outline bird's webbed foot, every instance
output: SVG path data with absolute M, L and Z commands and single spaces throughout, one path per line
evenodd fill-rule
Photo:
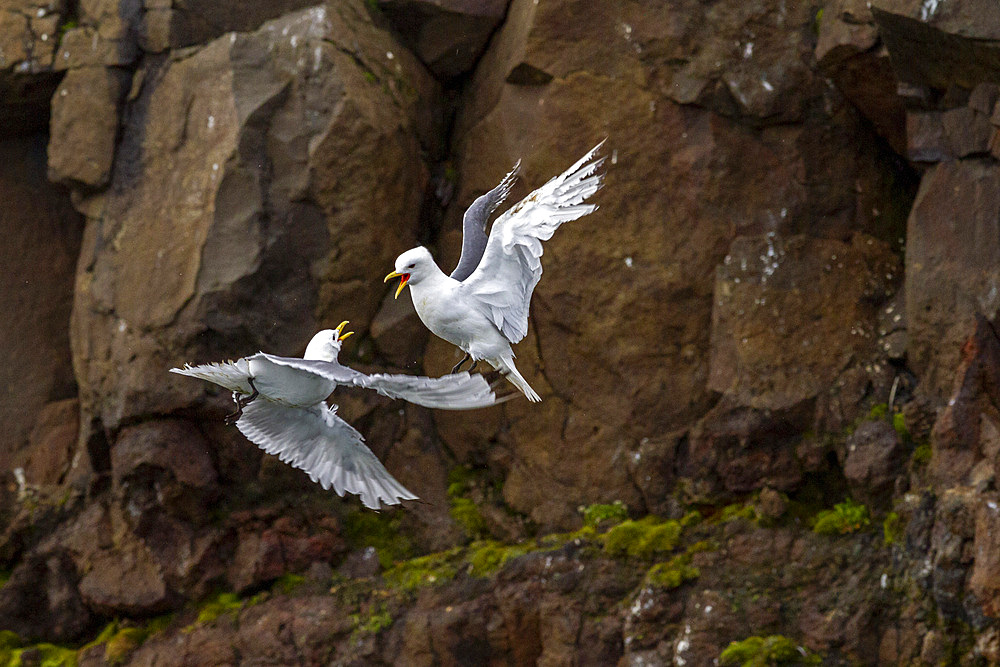
M 255 386 L 252 378 L 249 378 L 248 381 L 253 391 L 248 395 L 243 395 L 238 392 L 233 392 L 233 398 L 238 409 L 225 417 L 224 422 L 228 425 L 234 424 L 242 417 L 244 408 L 251 402 L 259 396 L 259 392 Z

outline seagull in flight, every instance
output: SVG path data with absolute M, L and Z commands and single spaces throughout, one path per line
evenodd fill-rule
M 604 173 L 597 173 L 606 158 L 595 159 L 604 142 L 602 141 L 568 169 L 531 193 L 495 221 L 488 237 L 485 230 L 491 213 L 503 202 L 512 187 L 520 163 L 492 190 L 476 199 L 463 217 L 463 245 L 459 263 L 450 276 L 444 275 L 425 246 L 414 248 L 396 257 L 395 269 L 386 276 L 384 282 L 400 277 L 395 297 L 409 284 L 416 313 L 432 333 L 462 349 L 467 354 L 451 372 L 456 373 L 466 361 L 486 361 L 502 373 L 533 403 L 542 400 L 515 368 L 512 346 L 526 336 L 531 295 L 542 274 L 542 241 L 548 240 L 562 223 L 575 220 L 596 210 L 596 205 L 582 203 L 601 187 Z
M 338 358 L 343 341 L 354 332 L 343 333 L 346 321 L 336 328 L 320 331 L 311 339 L 302 358 L 283 357 L 260 353 L 231 362 L 172 368 L 170 372 L 206 380 L 231 390 L 238 410 L 227 418 L 249 439 L 266 452 L 305 472 L 325 489 L 332 487 L 340 497 L 347 493 L 358 494 L 365 506 L 378 510 L 380 500 L 388 506 L 419 498 L 394 479 L 364 442 L 364 436 L 336 414 L 337 406 L 327 405 L 326 398 L 340 385 L 368 388 L 391 398 L 400 398 L 425 407 L 460 410 L 492 406 L 498 400 L 482 375 L 460 374 L 434 378 L 396 374 L 365 374 L 340 364 Z

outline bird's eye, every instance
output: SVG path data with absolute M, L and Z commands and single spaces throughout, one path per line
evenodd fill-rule
M 415 263 L 414 263 L 412 264 L 411 264 L 406 268 L 411 269 L 415 268 Z

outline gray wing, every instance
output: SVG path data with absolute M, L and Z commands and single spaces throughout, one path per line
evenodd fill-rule
M 547 241 L 561 224 L 577 219 L 594 211 L 597 205 L 582 203 L 601 187 L 604 173 L 597 173 L 606 158 L 594 159 L 602 145 L 602 141 L 568 169 L 531 193 L 494 222 L 480 265 L 460 287 L 480 311 L 491 320 L 511 343 L 517 343 L 526 336 L 531 295 L 542 274 L 541 257 L 543 253 L 542 241 Z
M 187 364 L 182 368 L 171 368 L 169 372 L 192 377 L 211 382 L 230 390 L 244 394 L 251 394 L 252 390 L 249 384 L 249 366 L 246 358 L 242 358 L 234 362 L 224 362 L 193 366 Z
M 404 487 L 393 477 L 365 444 L 360 433 L 336 415 L 335 411 L 323 404 L 307 408 L 287 407 L 259 398 L 245 406 L 236 426 L 244 435 L 267 453 L 278 456 L 280 460 L 306 472 L 312 481 L 319 483 L 325 489 L 332 487 L 341 497 L 346 493 L 357 494 L 365 506 L 378 510 L 380 500 L 387 505 L 399 504 L 400 500 L 414 500 L 419 498 Z
M 495 188 L 477 198 L 466 211 L 463 218 L 463 242 L 461 255 L 457 265 L 450 277 L 460 282 L 465 280 L 479 265 L 488 241 L 486 229 L 490 216 L 507 197 L 516 179 L 520 163 L 519 159 L 513 168 Z
M 383 395 L 395 399 L 402 399 L 421 406 L 439 409 L 462 410 L 486 407 L 496 404 L 497 399 L 483 375 L 472 375 L 467 372 L 452 374 L 437 378 L 399 374 L 380 374 L 368 375 L 334 362 L 265 356 L 277 363 L 313 373 L 333 380 L 342 385 L 351 385 L 374 390 Z
M 311 373 L 343 385 L 356 384 L 358 376 L 363 374 L 337 362 L 318 360 L 309 360 L 293 357 L 281 357 L 260 352 L 260 356 L 277 365 L 289 367 Z
M 376 374 L 368 376 L 361 374 L 362 378 L 356 385 L 374 390 L 383 395 L 393 398 L 399 398 L 415 404 L 431 408 L 451 410 L 463 410 L 487 407 L 497 404 L 497 397 L 482 375 L 472 375 L 467 372 L 462 372 L 435 378 L 397 374 Z

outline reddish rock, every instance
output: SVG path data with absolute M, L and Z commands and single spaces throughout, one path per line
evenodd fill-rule
M 997 429 L 991 426 L 992 415 L 1000 404 L 1000 341 L 993 323 L 978 314 L 975 318 L 975 329 L 961 350 L 962 359 L 955 373 L 954 388 L 947 406 L 940 413 L 931 432 L 933 451 L 930 470 L 935 481 L 943 487 L 970 482 L 969 476 L 988 451 L 995 455 L 996 445 L 990 446 L 989 434 Z
M 98 552 L 91 564 L 92 569 L 83 576 L 79 585 L 80 594 L 88 607 L 103 615 L 150 615 L 164 612 L 176 603 L 167 587 L 160 567 L 148 549 L 135 539 L 129 543 L 116 545 L 114 549 Z
M 865 421 L 847 438 L 843 466 L 843 471 L 851 490 L 852 497 L 867 505 L 884 506 L 891 497 L 898 477 L 904 472 L 907 452 L 893 426 L 887 420 Z
M 931 168 L 924 176 L 908 222 L 905 276 L 909 365 L 920 378 L 920 390 L 940 401 L 949 393 L 954 370 L 958 366 L 961 345 L 975 326 L 975 314 L 979 312 L 990 314 L 1000 306 L 1000 295 L 995 288 L 1000 282 L 996 259 L 1000 254 L 1000 237 L 995 232 L 996 221 L 1000 215 L 1000 167 L 989 161 L 968 159 L 942 163 Z
M 975 558 L 968 584 L 968 588 L 977 598 L 982 607 L 983 613 L 993 617 L 1000 615 L 1000 549 L 1000 503 L 995 493 L 978 499 L 975 509 L 975 527 L 974 550 Z
M 23 469 L 26 482 L 30 485 L 55 485 L 62 482 L 72 466 L 73 456 L 76 449 L 79 426 L 79 400 L 72 398 L 47 404 L 39 412 L 37 420 L 31 432 L 28 447 L 16 457 L 15 465 Z

